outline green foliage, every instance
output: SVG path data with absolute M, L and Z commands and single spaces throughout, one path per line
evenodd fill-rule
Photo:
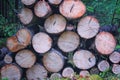
M 2 78 L 2 80 L 10 80 L 7 78 Z

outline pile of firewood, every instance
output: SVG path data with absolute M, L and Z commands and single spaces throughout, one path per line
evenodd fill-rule
M 41 80 L 48 79 L 53 80 L 54 77 L 66 77 L 71 79 L 75 78 L 74 77 L 75 72 L 79 74 L 83 77 L 89 76 L 91 74 L 99 74 L 99 72 L 102 72 L 108 70 L 112 65 L 112 72 L 115 74 L 120 74 L 120 53 L 116 51 L 115 50 L 116 44 L 116 40 L 114 36 L 109 32 L 104 31 L 100 31 L 100 25 L 98 21 L 95 17 L 95 16 L 84 15 L 86 11 L 86 7 L 82 1 L 78 0 L 41 0 L 35 1 L 37 0 L 21 0 L 21 1 L 24 5 L 24 6 L 20 11 L 18 14 L 18 17 L 24 26 L 22 29 L 18 30 L 16 34 L 8 38 L 6 44 L 7 48 L 5 48 L 1 49 L 1 52 L 0 57 L 1 55 L 0 70 L 1 78 L 7 78 L 10 80 L 19 80 L 24 77 L 28 80 Z M 72 54 L 70 59 L 69 56 L 70 54 Z

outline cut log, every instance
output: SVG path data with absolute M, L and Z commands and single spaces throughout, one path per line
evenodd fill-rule
M 58 44 L 57 42 L 59 48 L 64 52 L 69 52 L 73 51 L 78 47 L 80 43 L 80 39 L 78 35 L 74 32 L 70 31 L 65 31 L 67 32 L 62 33 L 58 40 Z
M 116 51 L 112 53 L 109 57 L 110 61 L 113 63 L 119 63 L 120 61 L 120 53 Z
M 57 5 L 58 5 L 63 1 L 61 0 L 48 0 L 50 4 Z
M 63 77 L 72 79 L 74 76 L 74 71 L 71 67 L 68 67 L 64 68 L 64 69 L 62 73 L 62 75 Z
M 38 1 L 34 7 L 34 12 L 37 17 L 45 17 L 49 15 L 49 13 L 50 15 L 52 11 L 51 8 L 48 3 L 44 0 L 40 0 L 39 3 Z
M 96 67 L 94 67 L 90 69 L 90 74 L 99 74 L 100 72 L 98 68 Z
M 28 5 L 32 5 L 37 1 L 35 0 L 21 0 L 21 2 L 25 5 L 30 6 Z
M 61 53 L 54 49 L 53 49 L 47 53 L 43 56 L 43 63 L 46 68 L 49 72 L 58 72 L 63 68 L 64 64 L 64 59 Z
M 113 52 L 115 48 L 116 44 L 116 41 L 114 37 L 111 33 L 107 32 L 101 32 L 96 36 L 95 43 L 96 49 L 102 54 L 107 55 Z
M 83 38 L 88 39 L 93 38 L 98 32 L 100 27 L 99 23 L 97 19 L 91 16 L 87 16 L 83 18 L 79 21 L 77 28 L 77 31 L 79 35 Z
M 20 29 L 16 34 L 18 40 L 20 44 L 25 46 L 26 47 L 31 43 L 32 33 L 31 34 L 30 30 L 26 29 Z
M 23 8 L 22 10 L 21 8 L 21 12 L 18 14 L 18 16 L 21 22 L 25 25 L 30 24 L 32 21 L 34 16 L 33 15 L 32 10 L 31 10 L 27 8 Z
M 8 64 L 12 63 L 13 59 L 12 55 L 10 54 L 6 54 L 4 58 L 4 62 Z
M 33 36 L 32 43 L 34 50 L 39 53 L 44 53 L 48 51 L 49 51 L 52 46 L 52 41 L 51 37 L 47 34 L 42 32 L 40 32 L 38 33 Z
M 56 34 L 64 31 L 66 26 L 66 21 L 64 17 L 58 14 L 55 14 L 51 16 L 47 19 L 46 20 L 44 25 L 45 29 L 48 33 Z
M 120 74 L 120 65 L 118 64 L 114 64 L 112 68 L 112 72 L 115 74 Z
M 64 0 L 60 6 L 59 5 L 59 10 L 62 15 L 69 19 L 75 19 L 80 17 L 86 12 L 86 8 L 82 1 L 78 0 Z
M 109 63 L 105 60 L 101 60 L 103 61 L 100 61 L 98 65 L 98 69 L 103 72 L 104 71 L 108 70 L 110 67 Z
M 81 70 L 79 74 L 80 76 L 80 77 L 84 78 L 90 76 L 90 73 L 86 70 L 82 70 L 82 72 Z
M 52 75 L 51 73 L 50 80 L 52 80 L 61 79 L 62 77 L 60 73 L 53 73 Z
M 89 51 L 85 50 L 79 50 L 78 52 L 77 50 L 73 56 L 73 61 L 76 67 L 80 69 L 88 69 L 92 67 L 96 64 L 96 59 L 94 55 Z
M 34 53 L 29 50 L 22 50 L 18 52 L 15 57 L 16 63 L 20 65 L 22 68 L 29 68 L 33 66 L 36 60 L 36 57 Z
M 17 66 L 12 64 L 8 64 L 4 66 L 3 66 L 0 71 L 1 76 L 2 80 L 3 78 L 7 78 L 9 80 L 20 80 L 22 76 L 22 74 L 21 69 Z
M 38 64 L 36 64 L 30 68 L 26 71 L 26 76 L 28 80 L 46 80 L 48 72 L 47 71 L 43 66 L 37 63 Z
M 66 30 L 70 31 L 75 30 L 75 26 L 70 24 L 68 26 L 67 24 Z
M 20 50 L 21 49 L 25 48 L 25 46 L 20 44 L 18 41 L 17 37 L 15 36 L 11 36 L 13 37 L 9 37 L 7 40 L 7 43 L 6 44 L 8 48 L 11 52 L 16 52 Z

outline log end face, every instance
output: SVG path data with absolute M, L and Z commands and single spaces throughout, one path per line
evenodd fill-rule
M 55 5 L 59 5 L 62 1 L 63 0 L 48 0 L 49 2 L 50 3 Z
M 21 0 L 22 3 L 28 6 L 34 4 L 36 0 Z

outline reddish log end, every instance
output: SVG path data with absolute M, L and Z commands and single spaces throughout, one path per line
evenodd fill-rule
M 62 4 L 59 6 L 59 10 L 62 15 L 69 19 L 75 19 L 80 17 L 86 12 L 86 8 L 82 1 L 78 0 L 64 0 Z
M 95 43 L 96 49 L 102 54 L 106 55 L 111 54 L 114 50 L 116 45 L 116 41 L 114 37 L 111 33 L 107 32 L 101 32 L 96 36 Z

